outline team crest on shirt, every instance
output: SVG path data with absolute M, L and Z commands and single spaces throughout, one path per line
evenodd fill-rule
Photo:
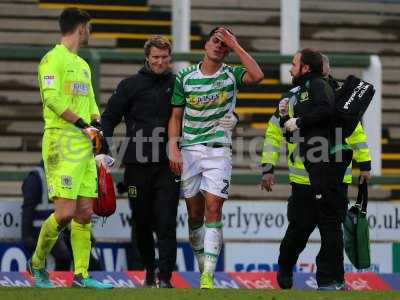
M 137 190 L 136 186 L 129 186 L 128 189 L 128 197 L 133 198 L 137 198 Z
M 83 69 L 84 76 L 88 79 L 89 79 L 89 73 L 87 69 Z
M 53 186 L 48 186 L 48 194 L 50 194 L 54 193 L 54 189 Z
M 305 91 L 301 93 L 300 96 L 300 102 L 302 102 L 308 100 L 309 100 L 309 95 L 307 91 Z
M 70 176 L 61 176 L 61 185 L 67 187 L 71 187 L 72 185 L 72 177 Z
M 214 82 L 212 86 L 213 89 L 218 89 L 223 87 L 224 83 L 224 81 L 222 80 L 218 80 Z

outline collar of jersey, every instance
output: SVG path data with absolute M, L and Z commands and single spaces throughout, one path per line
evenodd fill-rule
M 221 72 L 226 65 L 223 63 L 221 66 L 214 74 L 210 75 L 204 75 L 201 70 L 200 67 L 203 62 L 199 62 L 201 63 L 198 63 L 197 67 L 197 71 L 204 77 L 212 78 L 215 77 L 219 76 L 221 73 Z
M 57 44 L 56 48 L 57 47 L 63 51 L 64 52 L 69 54 L 67 55 L 70 55 L 74 57 L 75 57 L 78 55 L 74 53 L 69 50 L 66 46 L 61 43 L 59 44 Z

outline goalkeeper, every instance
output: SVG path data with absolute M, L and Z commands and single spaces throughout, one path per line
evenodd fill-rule
M 97 174 L 94 153 L 100 152 L 101 134 L 99 130 L 99 112 L 95 99 L 91 83 L 91 75 L 89 66 L 77 53 L 80 47 L 87 44 L 90 34 L 90 16 L 84 11 L 74 8 L 67 8 L 60 14 L 59 23 L 62 36 L 61 43 L 57 45 L 46 54 L 41 61 L 38 68 L 38 78 L 41 96 L 43 102 L 44 132 L 42 144 L 42 154 L 44 162 L 49 197 L 54 203 L 54 212 L 44 222 L 41 228 L 36 248 L 32 257 L 28 262 L 28 270 L 33 277 L 35 286 L 41 288 L 51 288 L 52 286 L 45 268 L 46 258 L 56 243 L 59 233 L 71 222 L 71 241 L 74 263 L 74 285 L 82 287 L 95 288 L 112 288 L 111 284 L 104 284 L 88 276 L 88 268 L 91 246 L 91 226 L 92 202 L 97 196 Z

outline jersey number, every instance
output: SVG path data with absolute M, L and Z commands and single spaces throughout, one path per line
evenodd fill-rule
M 229 181 L 227 179 L 223 179 L 223 181 L 225 184 L 226 185 L 222 188 L 221 193 L 224 194 L 228 194 L 229 185 Z

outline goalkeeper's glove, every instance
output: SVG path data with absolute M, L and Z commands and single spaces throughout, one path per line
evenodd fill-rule
M 73 124 L 77 127 L 81 129 L 83 133 L 87 136 L 92 143 L 93 147 L 93 151 L 96 155 L 100 153 L 102 148 L 103 139 L 102 132 L 93 126 L 90 125 L 86 123 L 80 118 Z
M 94 127 L 100 131 L 102 131 L 102 126 L 100 122 L 98 121 L 100 120 L 94 119 L 93 119 L 90 124 L 93 128 Z

